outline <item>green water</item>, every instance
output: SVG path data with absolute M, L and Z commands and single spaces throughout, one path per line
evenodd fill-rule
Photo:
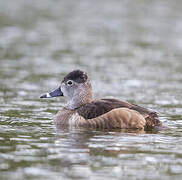
M 178 180 L 182 178 L 182 54 L 182 1 L 160 0 L 130 0 L 126 1 L 108 0 L 80 0 L 76 1 L 66 0 L 31 0 L 27 1 L 21 0 L 0 0 L 0 179 L 52 179 L 110 179 L 121 179 Z M 57 88 L 65 74 L 74 69 L 81 69 L 88 72 L 93 86 L 95 98 L 112 97 L 138 104 L 157 111 L 161 120 L 169 129 L 157 132 L 97 131 L 78 129 L 74 130 L 56 129 L 53 123 L 53 119 L 56 113 L 65 102 L 64 98 L 50 99 L 45 100 L 39 99 L 40 94 Z

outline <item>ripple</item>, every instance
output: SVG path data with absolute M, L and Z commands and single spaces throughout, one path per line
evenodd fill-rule
M 182 142 L 181 137 L 182 129 L 181 80 L 182 76 L 181 29 L 181 2 L 167 0 L 149 1 L 142 1 L 135 3 L 131 1 L 90 1 L 86 0 L 72 1 L 58 1 L 40 0 L 39 2 L 19 0 L 7 0 L 0 3 L 0 120 L 0 170 L 2 179 L 112 179 L 181 179 L 182 169 Z M 128 130 L 99 131 L 80 129 L 71 130 L 65 129 L 58 130 L 54 128 L 53 119 L 58 110 L 65 104 L 64 98 L 44 100 L 38 98 L 41 94 L 57 87 L 66 73 L 74 69 L 86 70 L 91 78 L 95 97 L 112 97 L 131 102 L 157 111 L 161 120 L 168 128 L 164 130 L 152 132 Z

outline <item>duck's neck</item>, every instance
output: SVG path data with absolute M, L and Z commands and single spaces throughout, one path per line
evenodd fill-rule
M 88 93 L 90 94 L 84 95 L 83 96 L 79 94 L 79 95 L 74 96 L 73 98 L 68 100 L 65 106 L 66 109 L 74 110 L 75 109 L 79 108 L 79 107 L 92 102 L 93 101 L 92 94 L 93 93 Z

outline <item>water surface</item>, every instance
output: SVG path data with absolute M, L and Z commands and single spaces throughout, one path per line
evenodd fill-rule
M 37 1 L 33 0 L 26 1 L 22 0 L 0 0 L 0 173 L 1 179 L 152 179 L 182 179 L 182 173 L 182 61 L 182 15 L 181 10 L 182 2 L 177 0 L 131 1 L 104 0 L 98 1 L 81 0 L 75 1 L 68 0 L 58 1 L 41 0 Z M 162 122 L 170 128 L 167 130 L 158 132 L 106 131 L 80 129 L 70 130 L 65 129 L 57 130 L 53 124 L 53 119 L 56 113 L 65 102 L 64 98 L 51 99 L 45 100 L 39 99 L 40 94 L 57 88 L 64 75 L 74 69 L 81 69 L 87 71 L 92 81 L 95 98 L 104 97 L 113 97 L 128 101 L 157 111 Z

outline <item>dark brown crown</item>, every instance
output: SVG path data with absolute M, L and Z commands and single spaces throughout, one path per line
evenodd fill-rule
M 80 70 L 75 70 L 71 72 L 65 76 L 63 81 L 65 82 L 69 80 L 72 80 L 78 83 L 83 83 L 87 81 L 88 77 L 86 73 Z

